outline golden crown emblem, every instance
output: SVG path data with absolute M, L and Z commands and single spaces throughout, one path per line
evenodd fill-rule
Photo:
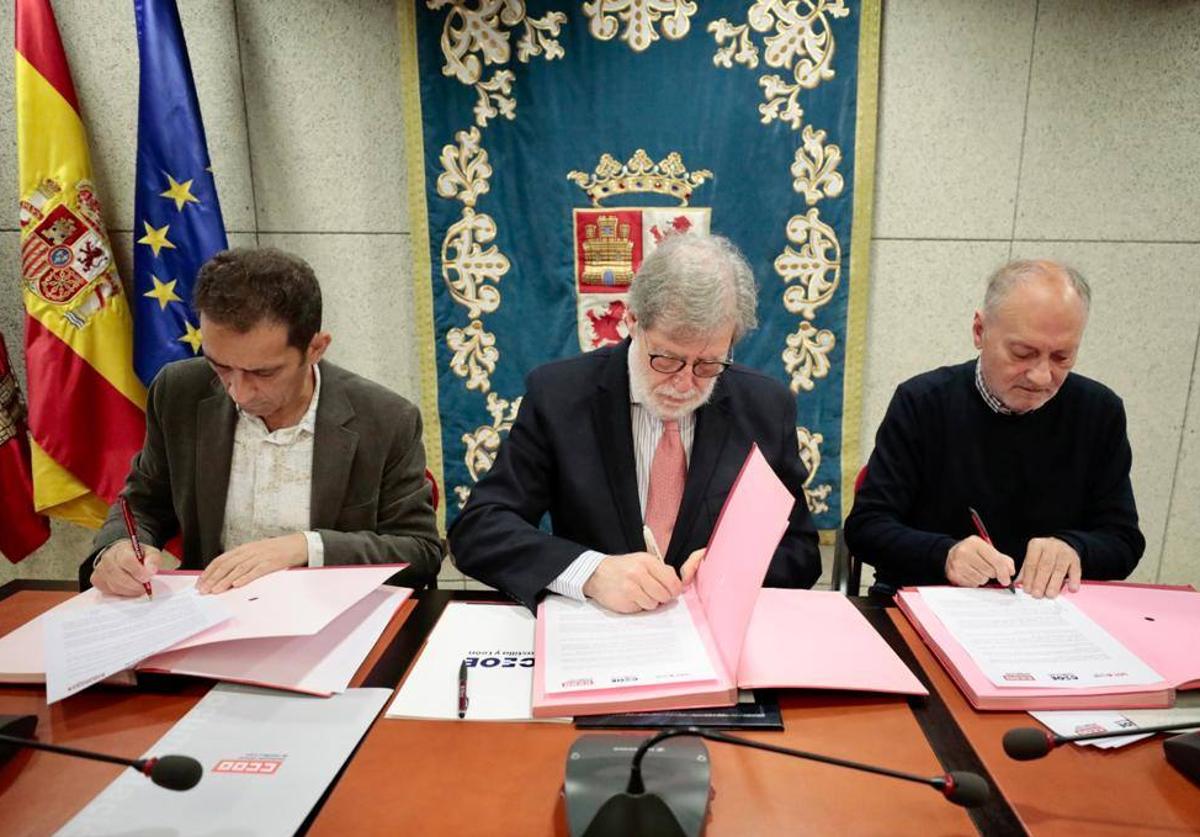
M 638 149 L 626 163 L 619 163 L 611 154 L 603 153 L 592 175 L 577 170 L 569 172 L 567 178 L 578 185 L 591 199 L 594 206 L 599 206 L 604 199 L 619 195 L 642 193 L 655 193 L 677 198 L 682 206 L 687 206 L 693 190 L 713 176 L 711 171 L 704 169 L 689 173 L 678 152 L 672 152 L 656 164 L 644 149 Z

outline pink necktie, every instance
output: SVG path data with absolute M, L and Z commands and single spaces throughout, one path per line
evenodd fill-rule
M 664 421 L 662 435 L 656 449 L 651 465 L 645 520 L 665 558 L 682 498 L 686 476 L 686 461 L 677 421 Z

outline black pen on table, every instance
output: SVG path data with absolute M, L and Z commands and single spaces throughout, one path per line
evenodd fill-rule
M 134 552 L 140 564 L 145 565 L 145 555 L 137 535 L 135 520 L 128 502 L 124 495 L 119 495 L 119 501 L 126 529 L 132 544 Z M 153 598 L 151 583 L 147 581 L 142 584 L 148 598 Z
M 985 527 L 981 518 L 974 508 L 968 507 L 969 512 L 974 526 L 979 536 L 990 546 L 994 545 Z M 1011 578 L 1007 588 L 1010 592 L 1016 595 L 1015 584 L 1015 578 Z
M 457 713 L 459 719 L 464 719 L 466 714 L 469 703 L 467 686 L 468 682 L 468 668 L 467 661 L 465 658 L 460 664 L 458 675 L 458 690 Z

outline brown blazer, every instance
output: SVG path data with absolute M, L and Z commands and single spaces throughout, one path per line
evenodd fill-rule
M 410 566 L 393 581 L 418 588 L 436 578 L 442 556 L 426 471 L 419 410 L 400 395 L 323 360 L 313 450 L 311 526 L 323 540 L 325 565 L 408 562 Z M 123 493 L 133 508 L 142 542 L 159 547 L 181 532 L 183 549 L 181 569 L 201 569 L 224 551 L 221 539 L 237 415 L 236 408 L 203 358 L 179 361 L 163 368 L 148 390 L 145 445 L 133 460 Z M 81 588 L 89 585 L 94 557 L 102 548 L 127 536 L 118 504 L 113 506 L 93 542 L 93 552 L 80 567 Z

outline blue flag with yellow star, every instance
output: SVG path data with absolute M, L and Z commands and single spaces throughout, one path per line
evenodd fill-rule
M 192 291 L 198 268 L 215 253 L 228 247 L 184 37 L 175 0 L 134 0 L 140 60 L 139 117 L 134 232 L 134 363 L 137 374 L 147 386 L 165 363 L 199 354 L 201 343 L 198 319 L 191 306 Z

